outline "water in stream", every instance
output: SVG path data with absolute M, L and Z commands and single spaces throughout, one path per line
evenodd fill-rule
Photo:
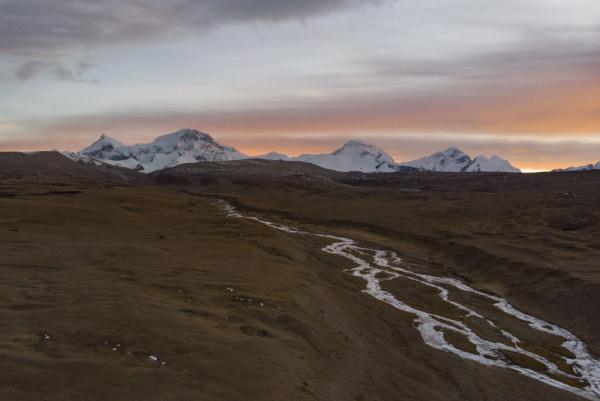
M 327 234 L 313 233 L 254 217 L 243 215 L 225 201 L 220 203 L 228 216 L 250 220 L 287 233 L 301 235 L 310 235 L 331 240 L 322 251 L 349 259 L 356 266 L 346 271 L 351 274 L 364 280 L 366 284 L 364 292 L 376 299 L 404 312 L 414 315 L 414 323 L 424 343 L 431 347 L 483 365 L 509 369 L 531 378 L 591 400 L 600 400 L 600 361 L 591 356 L 584 343 L 568 330 L 517 310 L 505 299 L 479 291 L 454 278 L 443 277 L 420 273 L 411 268 L 393 251 L 363 247 L 352 239 Z M 439 306 L 435 309 L 449 311 L 453 313 L 436 313 L 429 308 L 416 306 L 400 292 L 387 289 L 403 283 L 413 284 L 409 287 L 422 289 L 420 295 L 433 297 L 430 302 Z M 542 347 L 535 343 L 537 338 L 554 339 L 558 345 L 554 347 Z M 511 328 L 521 326 L 517 333 Z

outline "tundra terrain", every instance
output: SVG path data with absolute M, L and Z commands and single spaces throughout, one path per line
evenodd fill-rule
M 301 162 L 252 160 L 184 165 L 146 175 L 124 169 L 73 162 L 56 153 L 0 154 L 0 312 L 0 400 L 63 400 L 441 400 L 582 400 L 597 397 L 587 381 L 567 361 L 574 358 L 559 336 L 531 328 L 523 321 L 496 309 L 486 296 L 503 298 L 520 311 L 570 332 L 585 344 L 593 361 L 600 355 L 600 172 L 528 174 L 472 174 L 405 171 L 394 173 L 338 173 Z M 376 298 L 367 290 L 365 278 L 352 273 L 357 261 L 322 250 L 336 240 L 327 237 L 284 231 L 251 219 L 236 217 L 224 205 L 244 216 L 293 227 L 304 232 L 351 238 L 357 245 L 347 251 L 355 258 L 371 261 L 375 249 L 400 256 L 403 267 L 423 276 L 458 280 L 481 294 L 461 291 L 442 283 L 454 305 L 441 299 L 437 289 L 409 274 L 390 279 L 398 270 L 377 273 L 383 291 L 420 311 L 464 323 L 489 342 L 511 345 L 499 328 L 517 337 L 527 354 L 504 351 L 497 357 L 517 370 L 489 365 L 425 344 L 414 314 Z M 465 353 L 476 354 L 473 344 L 451 330 L 443 332 L 446 341 Z M 521 368 L 557 382 L 555 386 L 517 371 Z M 458 304 L 493 322 L 492 326 L 458 308 Z M 557 366 L 555 372 L 539 361 L 538 356 Z

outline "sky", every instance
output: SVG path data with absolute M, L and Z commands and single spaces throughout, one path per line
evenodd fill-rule
M 471 154 L 500 155 L 526 171 L 545 170 L 600 161 L 600 2 L 596 0 L 139 0 L 0 0 L 0 151 L 22 151 L 52 149 L 80 150 L 104 132 L 128 144 L 149 142 L 157 136 L 183 128 L 195 128 L 213 135 L 219 142 L 253 155 L 274 150 L 292 155 L 333 150 L 351 138 L 379 145 L 397 161 L 411 160 L 454 145 Z

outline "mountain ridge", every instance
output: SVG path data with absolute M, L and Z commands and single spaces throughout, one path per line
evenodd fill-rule
M 380 147 L 357 139 L 348 140 L 340 147 L 330 153 L 306 154 L 291 156 L 274 151 L 263 155 L 249 156 L 233 148 L 221 144 L 208 134 L 195 129 L 184 128 L 171 133 L 159 136 L 151 142 L 146 144 L 126 145 L 111 136 L 103 134 L 94 143 L 78 152 L 63 152 L 64 155 L 74 160 L 86 162 L 99 162 L 149 173 L 183 164 L 210 161 L 214 162 L 238 160 L 253 158 L 261 159 L 306 162 L 335 171 L 384 172 L 394 172 L 406 169 L 414 169 L 426 171 L 453 172 L 502 172 L 515 173 L 522 172 L 507 161 L 497 156 L 488 157 L 480 155 L 473 159 L 458 148 L 452 147 L 412 161 L 398 163 Z
M 234 148 L 221 145 L 208 134 L 192 129 L 181 129 L 172 133 L 159 136 L 149 144 L 124 145 L 115 139 L 104 134 L 93 144 L 79 152 L 80 154 L 105 163 L 137 170 L 147 173 L 182 164 L 203 161 L 217 161 L 238 160 L 248 157 Z
M 555 172 L 568 172 L 583 171 L 600 170 L 600 161 L 596 162 L 598 163 L 590 163 L 586 165 L 580 166 L 574 166 L 563 169 L 555 169 L 551 171 Z

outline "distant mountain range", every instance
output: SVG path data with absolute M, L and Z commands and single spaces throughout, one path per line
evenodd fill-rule
M 67 156 L 76 159 L 83 157 L 113 165 L 133 169 L 147 173 L 183 164 L 205 161 L 217 161 L 236 160 L 249 158 L 233 148 L 223 146 L 216 142 L 210 135 L 202 133 L 196 130 L 184 129 L 171 134 L 164 135 L 157 138 L 151 143 L 128 146 L 104 134 L 93 144 L 74 154 L 64 154 Z
M 300 161 L 314 164 L 321 167 L 337 171 L 387 172 L 391 172 L 398 171 L 398 166 L 394 161 L 392 157 L 388 155 L 381 149 L 373 145 L 356 140 L 352 140 L 347 142 L 340 148 L 331 153 L 315 154 L 304 154 L 297 157 L 293 157 L 273 152 L 266 155 L 262 155 L 255 157 L 265 159 L 291 161 Z
M 94 143 L 79 152 L 62 152 L 69 158 L 86 162 L 104 163 L 136 170 L 147 173 L 188 163 L 207 161 L 227 161 L 253 158 L 289 161 L 300 161 L 314 164 L 329 169 L 338 171 L 393 172 L 408 169 L 448 172 L 501 172 L 518 173 L 521 172 L 507 161 L 496 156 L 488 157 L 479 155 L 473 159 L 457 148 L 450 148 L 416 160 L 402 163 L 397 163 L 379 147 L 356 140 L 348 141 L 340 148 L 331 153 L 315 154 L 305 154 L 295 157 L 275 152 L 257 156 L 248 156 L 231 147 L 221 145 L 209 135 L 193 129 L 182 129 L 173 133 L 161 136 L 148 144 L 126 145 L 104 134 Z
M 447 149 L 416 160 L 399 164 L 399 166 L 413 167 L 422 170 L 449 172 L 497 172 L 520 173 L 519 169 L 512 166 L 508 161 L 497 156 L 488 157 L 480 155 L 472 159 L 458 148 L 451 147 Z
M 581 171 L 596 170 L 600 170 L 600 161 L 594 164 L 588 164 L 583 166 L 569 167 L 565 169 L 557 169 L 553 170 L 554 172 L 569 171 Z

